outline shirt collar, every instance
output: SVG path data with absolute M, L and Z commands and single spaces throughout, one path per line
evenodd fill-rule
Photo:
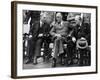
M 61 21 L 60 24 L 61 26 L 63 23 L 63 21 Z
M 61 21 L 61 26 L 63 23 L 63 21 Z
M 43 23 L 40 19 L 40 27 L 42 27 Z

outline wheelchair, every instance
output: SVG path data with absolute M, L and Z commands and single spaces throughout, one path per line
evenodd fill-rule
M 46 62 L 47 60 L 47 63 L 52 56 L 51 55 L 52 51 L 52 47 L 51 49 L 50 46 L 51 44 L 49 43 L 52 43 L 51 37 L 49 33 L 48 35 L 44 35 L 43 38 L 44 39 L 41 49 L 41 57 L 43 57 L 43 61 Z
M 65 49 L 65 65 L 67 66 L 75 64 L 77 64 L 78 59 L 78 55 L 76 51 L 76 42 L 72 39 L 75 37 L 69 36 L 67 38 L 66 45 L 67 45 Z
M 65 54 L 67 46 L 67 44 L 68 43 L 64 42 L 63 41 L 64 53 L 58 55 L 58 62 L 56 63 L 59 63 L 63 65 L 65 64 Z M 50 45 L 49 46 L 49 47 L 51 51 L 51 55 L 52 57 L 50 58 L 53 58 L 54 50 L 53 51 L 54 45 L 54 41 L 51 41 Z M 52 65 L 52 67 L 53 67 L 53 66 Z
M 69 65 L 72 61 L 73 63 L 73 59 L 76 59 L 76 46 L 74 42 L 72 40 L 72 36 L 68 36 L 64 39 L 66 40 L 63 42 L 64 53 L 60 54 L 58 57 L 58 59 L 61 61 L 57 61 L 62 65 L 64 66 Z M 51 50 L 51 54 L 52 56 L 54 45 L 54 41 L 52 41 L 49 46 L 49 47 Z
M 48 46 L 51 41 L 52 43 L 51 38 L 51 36 L 48 34 L 44 35 L 42 36 L 44 37 L 40 37 L 44 39 L 42 40 L 44 40 L 42 45 L 41 48 L 41 52 L 40 56 L 37 57 L 40 58 L 40 57 L 43 58 L 43 62 L 48 61 L 52 56 L 51 55 L 51 51 L 52 51 Z M 31 57 L 33 60 L 33 55 L 29 56 L 30 52 L 30 50 L 31 50 L 29 46 L 30 44 L 29 43 L 32 39 L 33 38 L 29 38 L 29 34 L 25 33 L 24 35 L 23 33 L 23 63 L 26 63 L 29 58 Z

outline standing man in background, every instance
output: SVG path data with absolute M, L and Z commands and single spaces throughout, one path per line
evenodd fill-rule
M 29 20 L 30 20 L 29 26 L 30 25 L 29 29 L 31 30 L 32 26 L 35 22 L 40 20 L 40 11 L 36 11 L 24 10 L 23 13 L 23 22 L 24 24 L 28 24 Z M 26 62 L 25 63 L 27 64 L 32 62 L 34 60 L 32 59 L 33 55 L 34 45 L 33 47 L 34 43 L 34 39 L 32 35 L 31 31 L 29 31 L 29 35 L 28 44 L 28 49 L 27 54 L 28 52 L 28 58 Z M 27 27 L 28 27 L 28 26 L 27 25 Z

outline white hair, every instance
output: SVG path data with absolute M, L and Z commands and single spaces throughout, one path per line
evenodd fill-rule
M 75 20 L 81 20 L 81 16 L 80 15 L 76 15 L 75 18 Z

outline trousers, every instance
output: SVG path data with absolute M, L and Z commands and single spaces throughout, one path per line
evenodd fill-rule
M 58 56 L 63 53 L 64 53 L 64 45 L 63 47 L 64 38 L 60 37 L 57 37 L 54 42 L 54 47 L 53 51 L 54 53 L 53 57 L 57 58 L 57 56 Z

